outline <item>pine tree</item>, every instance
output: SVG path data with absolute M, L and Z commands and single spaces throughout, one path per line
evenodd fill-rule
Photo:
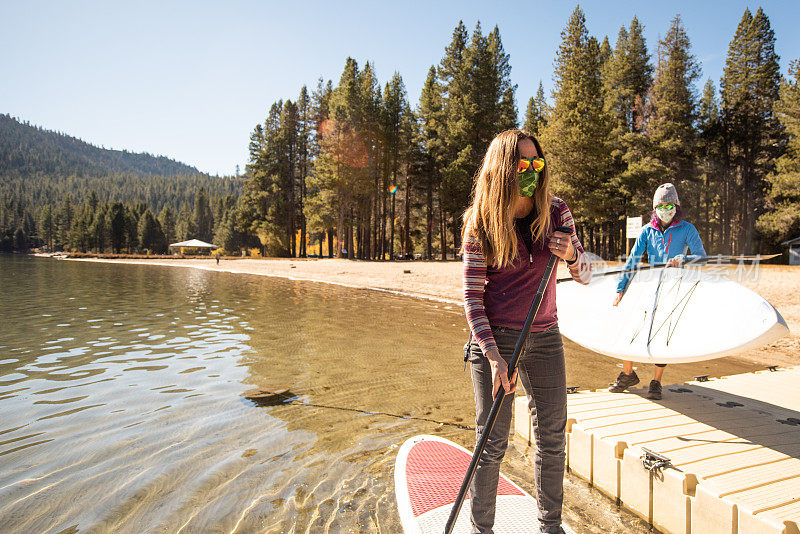
M 69 239 L 69 233 L 72 227 L 74 212 L 72 204 L 72 198 L 71 194 L 67 194 L 64 198 L 59 211 L 58 220 L 58 239 L 59 243 L 67 243 Z
M 490 87 L 493 91 L 489 94 L 493 97 L 491 102 L 496 108 L 497 117 L 494 126 L 494 133 L 511 129 L 519 128 L 518 115 L 518 110 L 516 102 L 516 93 L 517 85 L 511 83 L 511 77 L 510 56 L 505 52 L 498 27 L 496 25 L 487 38 L 487 44 L 490 55 L 491 63 L 489 71 L 492 75 L 493 82 Z M 488 141 L 484 151 L 488 146 Z
M 462 208 L 462 200 L 468 197 L 470 189 L 471 166 L 470 162 L 474 159 L 472 147 L 468 139 L 468 124 L 471 120 L 467 100 L 470 88 L 469 69 L 466 59 L 468 33 L 464 23 L 460 20 L 453 32 L 452 38 L 438 67 L 437 73 L 441 89 L 444 123 L 443 133 L 444 153 L 440 191 L 442 246 L 442 258 L 447 259 L 447 247 L 446 236 L 448 225 L 458 219 Z
M 167 243 L 162 229 L 158 221 L 153 215 L 149 208 L 140 216 L 138 227 L 138 237 L 142 252 L 147 251 L 151 253 L 160 254 L 165 252 L 167 248 Z
M 643 105 L 647 92 L 651 85 L 653 69 L 649 62 L 649 57 L 643 33 L 643 27 L 635 16 L 627 30 L 624 26 L 620 29 L 615 47 L 603 67 L 603 80 L 606 111 L 612 115 L 615 120 L 615 127 L 624 133 L 642 131 L 642 119 Z
M 213 236 L 213 217 L 210 206 L 208 196 L 204 188 L 200 188 L 197 193 L 194 206 L 193 217 L 194 226 L 197 233 L 197 239 L 208 242 L 212 240 Z
M 406 137 L 407 131 L 403 128 L 406 121 L 407 97 L 404 84 L 399 74 L 395 73 L 391 81 L 387 83 L 383 92 L 383 100 L 382 107 L 384 120 L 383 127 L 383 137 L 385 141 L 385 152 L 388 162 L 389 184 L 391 196 L 391 203 L 389 219 L 389 246 L 388 251 L 391 259 L 395 258 L 395 234 L 396 204 L 399 188 L 398 174 L 401 172 L 403 152 L 406 144 Z
M 554 108 L 551 118 L 542 132 L 543 146 L 556 194 L 567 199 L 578 222 L 588 225 L 590 236 L 584 243 L 602 253 L 599 245 L 607 246 L 610 232 L 598 233 L 596 242 L 594 230 L 604 228 L 611 219 L 616 220 L 617 214 L 612 212 L 607 203 L 614 197 L 608 186 L 611 170 L 611 159 L 609 139 L 610 121 L 605 112 L 600 72 L 601 64 L 599 46 L 596 39 L 588 35 L 582 10 L 578 7 L 572 13 L 566 28 L 561 32 L 562 40 L 557 52 L 554 77 Z
M 318 173 L 318 166 L 323 162 L 318 158 L 321 154 L 321 144 L 325 138 L 333 129 L 330 120 L 330 100 L 333 89 L 330 79 L 326 84 L 321 77 L 316 88 L 312 95 L 312 117 L 314 132 L 313 141 L 310 148 L 311 155 L 315 158 L 310 175 L 307 182 L 307 191 L 306 202 L 304 206 L 304 216 L 307 220 L 309 227 L 318 229 L 314 236 L 319 242 L 319 256 L 323 255 L 323 242 L 327 236 L 328 243 L 327 250 L 328 257 L 332 257 L 334 253 L 333 240 L 333 232 L 336 222 L 332 193 L 327 187 L 328 176 Z
M 108 218 L 110 245 L 113 253 L 121 253 L 124 246 L 127 240 L 127 233 L 125 207 L 122 203 L 117 202 L 111 205 Z
M 421 93 L 417 114 L 419 118 L 419 135 L 417 142 L 421 152 L 422 163 L 421 174 L 425 190 L 426 206 L 426 258 L 433 259 L 433 241 L 435 218 L 435 198 L 439 197 L 439 190 L 441 183 L 441 169 L 445 163 L 445 148 L 443 136 L 445 129 L 445 119 L 443 111 L 443 98 L 441 92 L 441 88 L 437 82 L 436 68 L 432 66 L 429 71 Z M 440 235 L 440 253 L 444 254 L 446 250 L 442 225 L 439 223 Z M 440 203 L 439 217 L 441 221 L 442 216 Z
M 91 244 L 90 223 L 91 225 L 93 211 L 91 211 L 87 202 L 87 207 L 75 221 L 70 236 L 69 249 L 81 252 L 85 252 L 90 248 Z
M 774 162 L 778 154 L 782 134 L 780 125 L 774 113 L 775 104 L 778 100 L 780 79 L 779 58 L 775 50 L 775 36 L 768 19 L 760 7 L 755 16 L 746 9 L 731 42 L 721 84 L 722 112 L 727 137 L 729 141 L 730 161 L 737 180 L 743 190 L 739 211 L 742 217 L 738 239 L 741 250 L 747 255 L 758 246 L 755 232 L 755 220 L 764 210 L 765 177 L 774 170 Z
M 299 257 L 307 257 L 306 245 L 307 239 L 307 223 L 304 211 L 305 200 L 307 192 L 306 187 L 306 181 L 310 170 L 311 154 L 311 134 L 313 127 L 312 104 L 305 84 L 301 89 L 297 104 L 298 117 L 297 140 L 297 160 L 299 188 L 299 200 L 297 209 L 300 227 L 300 246 Z
M 56 226 L 51 207 L 49 204 L 42 208 L 40 216 L 40 227 L 42 231 L 42 238 L 46 244 L 49 251 L 53 251 L 53 241 L 55 236 Z
M 14 247 L 17 251 L 22 252 L 27 252 L 29 248 L 29 243 L 27 234 L 24 231 L 22 227 L 18 227 L 14 235 Z
M 775 113 L 786 132 L 787 140 L 785 153 L 777 159 L 774 173 L 767 176 L 769 187 L 767 198 L 768 211 L 759 217 L 756 228 L 774 244 L 796 237 L 800 230 L 800 60 L 793 60 L 789 68 L 789 78 L 781 82 L 780 97 L 775 106 Z
M 127 253 L 131 254 L 138 251 L 140 243 L 139 242 L 139 221 L 141 204 L 133 207 L 125 205 L 124 208 L 125 245 L 127 249 Z
M 615 191 L 615 205 L 613 209 L 620 215 L 646 212 L 646 199 L 648 195 L 649 180 L 652 170 L 650 165 L 651 147 L 642 132 L 644 127 L 644 109 L 648 91 L 652 82 L 652 68 L 643 34 L 643 28 L 635 16 L 628 28 L 620 28 L 615 46 L 603 64 L 602 69 L 604 100 L 604 109 L 612 122 L 610 137 L 612 165 L 615 170 L 609 184 L 610 190 Z M 617 224 L 617 230 L 620 234 L 620 244 L 624 239 L 621 217 Z
M 284 104 L 280 118 L 280 129 L 277 141 L 278 168 L 280 189 L 286 198 L 285 227 L 288 245 L 287 256 L 294 257 L 297 250 L 296 236 L 297 218 L 297 200 L 298 194 L 297 185 L 297 152 L 299 119 L 296 105 L 291 100 L 287 100 Z
M 282 182 L 282 172 L 285 168 L 283 148 L 281 140 L 281 119 L 284 107 L 283 100 L 273 103 L 263 125 L 257 125 L 251 134 L 249 149 L 250 154 L 247 170 L 248 179 L 244 185 L 244 191 L 240 198 L 240 207 L 238 223 L 241 230 L 257 237 L 261 243 L 263 255 L 287 255 L 290 247 L 286 226 L 288 203 L 286 197 L 286 190 Z M 185 224 L 178 233 L 187 228 Z
M 111 230 L 108 219 L 108 214 L 109 210 L 107 205 L 99 207 L 89 229 L 91 248 L 99 253 L 103 253 L 110 244 L 111 240 Z
M 382 136 L 381 115 L 382 96 L 379 83 L 375 71 L 374 64 L 367 62 L 360 74 L 360 101 L 362 110 L 359 131 L 367 153 L 367 159 L 364 171 L 361 175 L 362 185 L 357 187 L 355 193 L 356 198 L 358 255 L 359 260 L 376 258 L 378 246 L 377 239 L 380 223 L 380 198 L 386 194 L 380 187 L 381 175 L 381 140 Z
M 159 214 L 159 221 L 165 236 L 168 245 L 176 242 L 175 217 L 172 210 L 166 205 Z
M 545 96 L 542 82 L 540 81 L 536 96 L 529 99 L 524 126 L 525 130 L 537 136 L 538 136 L 547 123 L 547 118 L 550 112 Z
M 468 46 L 466 29 L 461 21 L 454 31 L 452 42 L 446 49 L 438 71 L 442 89 L 445 124 L 446 165 L 442 170 L 441 203 L 449 219 L 454 248 L 460 247 L 461 214 L 467 206 L 474 176 L 480 166 L 484 154 L 492 138 L 503 129 L 516 127 L 518 123 L 515 99 L 516 86 L 511 83 L 509 57 L 504 50 L 497 26 L 487 37 L 482 34 L 480 23 L 476 24 Z
M 369 155 L 361 132 L 363 120 L 361 78 L 357 62 L 352 58 L 347 58 L 344 70 L 337 86 L 330 95 L 330 132 L 327 139 L 320 144 L 322 151 L 327 153 L 330 184 L 336 192 L 337 226 L 337 258 L 346 255 L 350 259 L 355 258 L 354 239 L 355 211 L 357 207 L 356 193 L 362 190 L 368 176 L 366 171 Z
M 731 193 L 728 182 L 725 178 L 725 148 L 722 135 L 722 123 L 719 103 L 715 86 L 709 78 L 704 87 L 699 105 L 698 118 L 699 133 L 697 151 L 697 160 L 699 175 L 698 189 L 694 192 L 700 218 L 696 222 L 704 243 L 706 250 L 722 250 L 723 222 L 726 218 L 724 210 L 728 206 Z
M 690 50 L 691 45 L 679 15 L 672 20 L 670 28 L 658 45 L 655 77 L 649 98 L 649 112 L 647 120 L 646 131 L 654 158 L 653 173 L 648 187 L 644 189 L 644 205 L 660 183 L 673 182 L 680 191 L 690 192 L 696 177 L 695 157 L 697 140 L 695 122 L 697 117 L 695 81 L 700 75 L 700 69 Z M 693 204 L 684 200 L 682 207 L 692 215 Z

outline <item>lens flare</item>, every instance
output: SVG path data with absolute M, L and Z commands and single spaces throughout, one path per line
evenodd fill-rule
M 359 133 L 348 124 L 339 122 L 333 119 L 327 119 L 321 122 L 318 131 L 322 138 L 321 146 L 324 152 L 331 156 L 341 164 L 354 168 L 362 168 L 367 166 L 369 159 L 367 147 Z

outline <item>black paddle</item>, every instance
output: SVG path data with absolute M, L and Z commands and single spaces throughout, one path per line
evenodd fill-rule
M 445 534 L 451 534 L 458 516 L 481 455 L 487 443 L 494 424 L 498 416 L 505 394 L 505 389 L 501 385 L 494 400 L 483 431 L 478 441 L 470 463 L 446 524 Z M 555 267 L 557 256 L 551 253 L 536 294 L 531 305 L 520 335 L 518 339 L 510 362 L 508 366 L 508 380 L 512 378 L 520 357 L 521 350 L 532 323 L 539 309 L 545 289 Z M 573 230 L 568 227 L 558 227 L 555 231 L 571 234 Z

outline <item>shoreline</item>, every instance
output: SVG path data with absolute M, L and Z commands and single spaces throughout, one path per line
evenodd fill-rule
M 207 271 L 272 277 L 304 282 L 322 283 L 355 289 L 370 290 L 462 306 L 463 302 L 460 297 L 461 287 L 461 262 L 452 261 L 440 262 L 401 261 L 385 262 L 376 262 L 342 259 L 294 259 L 270 258 L 266 259 L 240 258 L 229 260 L 221 259 L 218 266 L 214 259 L 202 259 L 192 258 L 170 259 L 71 257 L 63 259 L 75 261 L 145 265 L 192 268 Z M 443 287 L 439 284 L 419 282 L 419 279 L 433 270 L 445 271 L 448 278 L 454 277 L 458 283 L 448 287 Z M 315 277 L 299 276 L 289 269 L 298 269 L 294 272 L 310 272 L 297 266 L 304 263 L 319 262 L 324 264 L 323 268 L 314 270 Z M 436 267 L 423 269 L 427 273 L 404 273 L 412 270 L 407 266 L 419 266 L 427 263 Z M 372 284 L 354 281 L 354 276 L 372 280 Z M 225 265 L 226 262 L 245 266 L 241 268 Z M 567 273 L 566 268 L 560 275 Z M 406 277 L 405 281 L 398 277 Z
M 407 261 L 377 262 L 343 259 L 251 258 L 221 259 L 217 266 L 215 258 L 201 259 L 194 258 L 170 259 L 96 258 L 66 258 L 70 261 L 77 261 L 193 268 L 207 271 L 272 277 L 304 282 L 324 283 L 354 289 L 371 290 L 463 307 L 461 282 L 462 264 L 458 261 Z M 791 366 L 800 363 L 800 299 L 797 290 L 800 286 L 800 268 L 782 265 L 761 265 L 758 278 L 741 282 L 745 286 L 761 295 L 778 309 L 790 328 L 790 334 L 774 343 L 756 350 L 746 352 L 733 357 L 765 365 Z M 570 275 L 562 263 L 558 269 L 558 277 Z

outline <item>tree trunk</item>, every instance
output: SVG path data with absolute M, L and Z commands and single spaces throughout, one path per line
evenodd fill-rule
M 392 194 L 391 209 L 390 231 L 389 252 L 389 259 L 394 261 L 394 248 L 395 226 L 395 206 L 396 192 Z
M 440 216 L 439 219 L 440 243 L 441 243 L 441 258 L 443 261 L 447 261 L 447 251 L 446 228 L 445 213 L 440 202 L 439 211 Z
M 377 259 L 380 251 L 379 240 L 380 211 L 379 200 L 380 190 L 378 173 L 376 171 L 375 178 L 375 188 L 372 205 L 373 213 L 372 242 L 372 255 L 371 259 Z
M 355 257 L 354 252 L 354 224 L 355 220 L 353 207 L 350 210 L 349 222 L 347 234 L 348 259 L 352 259 Z
M 338 208 L 337 219 L 336 237 L 337 241 L 336 246 L 336 258 L 343 258 L 343 252 L 342 254 L 344 239 L 344 213 L 342 208 Z
M 410 196 L 411 192 L 409 175 L 406 172 L 405 208 L 405 227 L 404 231 L 405 235 L 404 250 L 404 256 L 407 258 L 413 259 L 413 246 L 411 241 L 410 230 Z
M 371 208 L 373 203 L 371 197 L 366 206 L 366 209 L 364 215 L 363 231 L 364 237 L 363 236 L 364 254 L 362 254 L 362 259 L 367 260 L 372 259 L 372 236 L 371 229 L 372 225 Z
M 386 215 L 387 211 L 386 200 L 388 181 L 387 173 L 385 170 L 383 177 L 382 184 L 383 186 L 380 193 L 381 203 L 380 238 L 380 259 L 383 261 L 386 257 Z
M 432 181 L 429 176 L 429 180 L 427 185 L 426 206 L 426 259 L 430 260 L 433 259 L 432 245 L 433 221 L 433 192 Z

